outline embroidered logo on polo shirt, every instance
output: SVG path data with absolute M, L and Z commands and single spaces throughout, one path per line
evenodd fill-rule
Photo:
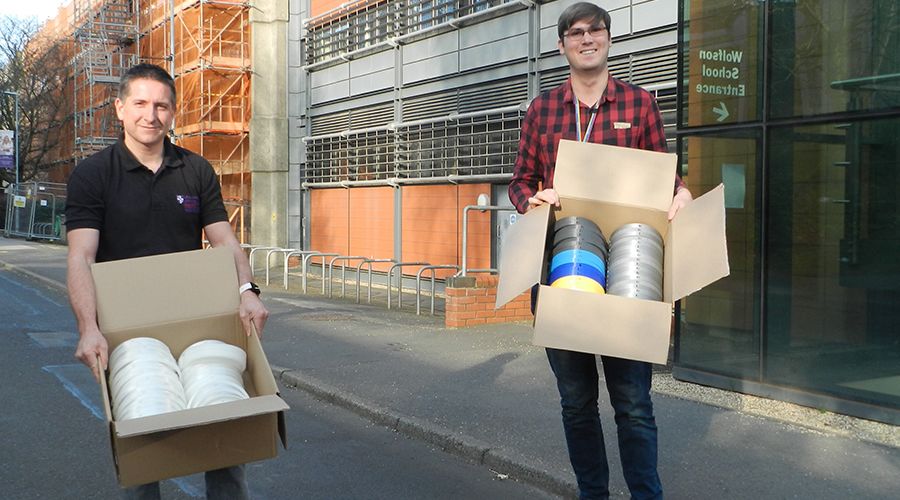
M 188 195 L 175 195 L 178 202 L 183 208 L 185 213 L 190 213 L 192 214 L 199 213 L 200 209 L 200 201 L 198 196 Z

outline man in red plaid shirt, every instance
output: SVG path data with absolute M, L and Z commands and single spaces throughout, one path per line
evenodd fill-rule
M 558 23 L 558 49 L 570 65 L 570 78 L 560 86 L 541 95 L 532 102 L 524 118 L 513 177 L 509 186 L 509 197 L 521 214 L 546 202 L 559 207 L 559 198 L 552 185 L 559 140 L 564 139 L 584 141 L 663 152 L 667 150 L 662 120 L 654 97 L 646 91 L 610 76 L 607 63 L 611 42 L 609 13 L 592 3 L 579 2 L 562 11 Z M 599 378 L 595 354 L 546 348 L 548 359 L 556 377 L 561 400 L 563 422 L 570 460 L 577 478 L 581 499 L 608 498 L 609 471 L 598 409 Z M 633 499 L 662 498 L 662 487 L 657 471 L 657 433 L 650 395 L 651 367 L 650 363 L 601 356 L 604 376 L 614 411 L 623 473 Z M 674 180 L 675 195 L 668 214 L 670 221 L 693 197 L 680 178 Z

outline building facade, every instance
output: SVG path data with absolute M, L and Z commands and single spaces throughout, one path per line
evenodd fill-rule
M 556 23 L 559 13 L 573 1 L 532 2 L 528 0 L 361 1 L 338 5 L 323 1 L 296 0 L 290 3 L 289 38 L 289 226 L 287 244 L 350 255 L 365 255 L 439 264 L 462 265 L 462 211 L 484 193 L 494 205 L 510 206 L 506 191 L 515 159 L 521 121 L 528 103 L 538 94 L 561 83 L 567 76 L 567 63 L 557 50 Z M 610 61 L 613 74 L 657 93 L 670 127 L 674 152 L 677 1 L 673 0 L 618 1 L 605 6 L 611 13 L 613 44 Z M 502 229 L 508 225 L 510 213 L 471 213 L 466 267 L 485 269 L 495 267 Z
M 611 74 L 655 92 L 663 114 L 671 151 L 680 153 L 682 174 L 695 194 L 725 183 L 731 276 L 681 301 L 675 336 L 675 377 L 682 379 L 894 423 L 900 422 L 900 133 L 900 7 L 895 1 L 615 0 L 600 3 L 612 14 Z M 568 66 L 556 47 L 556 19 L 572 1 L 489 0 L 363 1 L 340 4 L 322 0 L 290 0 L 287 24 L 287 131 L 286 232 L 265 243 L 351 255 L 462 265 L 462 209 L 486 193 L 493 205 L 510 205 L 505 190 L 514 164 L 520 122 L 531 99 L 565 80 Z M 508 213 L 474 213 L 469 222 L 468 268 L 494 268 Z M 254 216 L 283 216 L 254 193 Z

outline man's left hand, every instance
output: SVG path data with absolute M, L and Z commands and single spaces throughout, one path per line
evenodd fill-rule
M 674 197 L 668 213 L 668 220 L 670 221 L 674 218 L 678 211 L 693 200 L 692 196 L 689 190 L 684 187 L 680 187 Z
M 245 291 L 241 296 L 241 300 L 239 313 L 246 335 L 251 336 L 251 322 L 256 328 L 257 333 L 261 338 L 269 312 L 256 294 L 251 291 Z

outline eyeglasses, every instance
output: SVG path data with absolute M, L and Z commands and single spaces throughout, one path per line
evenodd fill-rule
M 600 36 L 607 28 L 604 26 L 594 26 L 586 30 L 579 28 L 575 28 L 568 30 L 568 32 L 564 33 L 564 37 L 566 37 L 574 41 L 582 41 L 586 33 L 590 34 L 591 38 L 596 38 Z

